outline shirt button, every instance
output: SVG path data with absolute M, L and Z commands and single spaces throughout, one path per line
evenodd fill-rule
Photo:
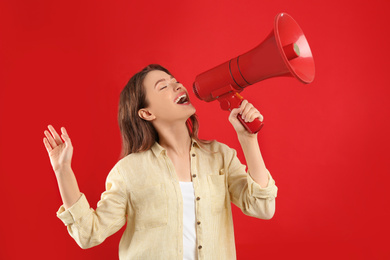
M 198 175 L 195 174 L 193 174 L 192 177 L 194 178 Z
M 195 199 L 199 201 L 200 199 L 200 197 L 198 197 Z
M 202 223 L 199 221 L 196 223 L 199 225 Z
M 197 156 L 193 153 L 192 156 L 193 157 Z
M 202 249 L 202 246 L 200 245 L 199 244 L 198 249 Z

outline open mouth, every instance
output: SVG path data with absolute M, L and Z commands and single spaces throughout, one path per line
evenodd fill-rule
M 176 98 L 175 103 L 178 104 L 187 104 L 189 103 L 189 99 L 187 95 L 188 94 L 183 93 L 183 94 Z

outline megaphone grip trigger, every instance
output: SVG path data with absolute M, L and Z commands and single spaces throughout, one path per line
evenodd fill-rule
M 236 91 L 235 96 L 241 100 L 245 99 L 237 92 Z

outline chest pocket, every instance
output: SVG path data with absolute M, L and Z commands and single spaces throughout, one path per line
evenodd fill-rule
M 208 179 L 210 190 L 211 202 L 210 204 L 212 209 L 211 209 L 213 213 L 219 213 L 226 209 L 227 208 L 226 191 L 226 186 L 225 175 L 223 171 L 221 170 L 218 175 L 210 175 L 209 174 Z
M 151 186 L 134 190 L 131 192 L 132 196 L 132 202 L 134 206 L 135 210 L 135 230 L 139 230 L 153 228 L 163 226 L 167 224 L 167 206 L 168 208 L 167 199 L 166 188 L 164 184 L 159 184 Z

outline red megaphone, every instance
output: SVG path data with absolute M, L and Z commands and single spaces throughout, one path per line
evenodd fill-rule
M 308 43 L 301 29 L 292 17 L 285 13 L 280 13 L 275 18 L 274 25 L 274 29 L 265 40 L 253 49 L 220 65 L 198 75 L 193 84 L 193 91 L 198 98 L 207 102 L 217 99 L 220 103 L 222 109 L 230 111 L 235 108 L 239 107 L 243 99 L 238 93 L 248 86 L 271 77 L 284 76 L 291 76 L 296 78 L 302 82 L 307 84 L 313 81 L 315 73 L 315 69 L 313 57 Z M 238 118 L 247 130 L 252 133 L 256 133 L 262 128 L 263 123 L 257 119 L 250 123 L 245 123 L 239 114 Z

